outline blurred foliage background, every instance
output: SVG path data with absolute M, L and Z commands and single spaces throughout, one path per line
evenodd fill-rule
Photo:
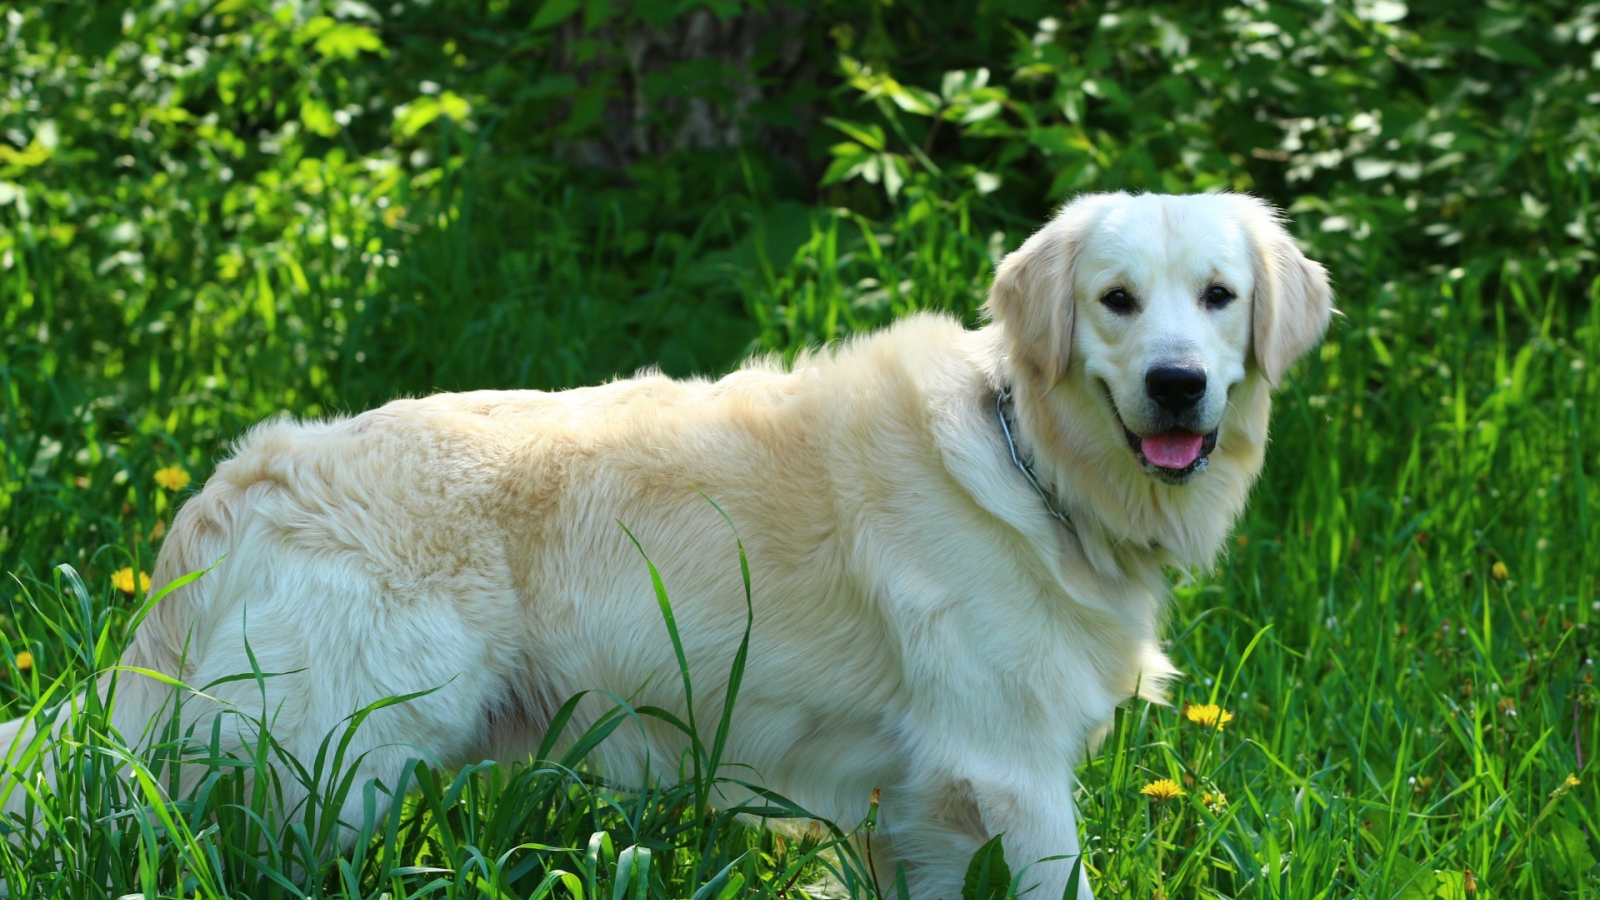
M 1600 750 L 1593 681 L 1599 601 L 1590 554 L 1600 535 L 1587 485 L 1600 322 L 1594 174 L 1600 147 L 1600 3 L 1415 0 L 1160 2 L 989 0 L 431 0 L 163 0 L 146 4 L 12 3 L 0 16 L 0 569 L 44 595 L 51 565 L 77 565 L 114 617 L 127 604 L 112 571 L 148 569 L 180 492 L 154 474 L 176 465 L 200 481 L 242 428 L 271 415 L 323 416 L 441 389 L 574 387 L 657 364 L 672 375 L 720 374 L 752 352 L 790 353 L 928 307 L 973 318 L 995 262 L 1076 192 L 1250 190 L 1285 208 L 1307 252 L 1332 271 L 1345 317 L 1281 397 L 1267 470 L 1224 573 L 1181 588 L 1175 653 L 1203 702 L 1230 669 L 1240 724 L 1278 764 L 1226 756 L 1252 802 L 1185 836 L 1138 797 L 1089 802 L 1089 829 L 1130 852 L 1095 857 L 1096 880 L 1145 896 L 1165 883 L 1307 898 L 1335 881 L 1369 895 L 1410 896 L 1416 873 L 1439 869 L 1437 897 L 1462 895 L 1466 868 L 1516 896 L 1595 896 L 1596 775 L 1567 784 Z M 1171 715 L 1145 708 L 1119 726 L 1115 754 L 1083 773 L 1101 799 L 1152 773 L 1212 777 L 1166 751 Z M 70 656 L 21 613 L 3 623 L 13 645 L 7 698 L 34 696 L 14 655 L 28 647 L 34 676 L 72 666 Z M 1150 847 L 1183 845 L 1198 862 L 1166 875 Z

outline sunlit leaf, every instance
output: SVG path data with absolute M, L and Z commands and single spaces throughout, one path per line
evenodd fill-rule
M 364 52 L 372 52 L 383 55 L 386 51 L 382 41 L 374 30 L 368 26 L 329 21 L 327 25 L 313 29 L 309 25 L 305 32 L 314 34 L 313 49 L 323 57 L 352 60 Z
M 325 137 L 331 137 L 338 133 L 339 127 L 327 105 L 320 98 L 308 97 L 301 103 L 300 116 L 302 121 L 310 131 Z
M 884 151 L 886 144 L 884 130 L 875 124 L 862 125 L 834 118 L 825 118 L 825 122 L 832 127 L 843 132 L 869 149 L 876 151 Z

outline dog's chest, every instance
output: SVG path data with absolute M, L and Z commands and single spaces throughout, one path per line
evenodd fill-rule
M 989 541 L 967 540 L 964 547 L 948 546 L 943 553 L 905 562 L 885 586 L 887 606 L 900 647 L 910 715 L 931 727 L 943 723 L 994 743 L 1047 747 L 1079 759 L 1089 738 L 1113 713 L 1117 704 L 1144 688 L 1154 688 L 1173 671 L 1156 643 L 1154 616 L 1142 613 L 1160 604 L 1149 585 L 1138 580 L 1085 577 L 1065 585 L 1044 566 L 1021 565 Z

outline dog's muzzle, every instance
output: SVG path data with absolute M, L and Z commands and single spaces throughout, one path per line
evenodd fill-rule
M 1170 484 L 1179 485 L 1187 483 L 1191 478 L 1207 468 L 1209 455 L 1217 445 L 1219 428 L 1203 433 L 1174 424 L 1146 435 L 1140 435 L 1127 427 L 1107 385 L 1106 396 L 1118 424 L 1122 429 L 1128 445 L 1144 471 Z M 1169 418 L 1182 420 L 1189 417 L 1183 413 L 1193 413 L 1193 404 L 1189 403 L 1180 413 Z

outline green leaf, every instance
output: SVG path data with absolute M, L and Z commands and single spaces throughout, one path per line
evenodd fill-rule
M 868 158 L 864 156 L 853 157 L 837 156 L 825 171 L 820 183 L 824 187 L 843 182 L 855 177 L 864 168 Z
M 1083 876 L 1083 856 L 1081 852 L 1073 861 L 1073 865 L 1069 873 L 1067 885 L 1063 894 L 1063 900 L 1078 900 L 1082 888 L 1086 886 L 1086 882 Z
M 578 92 L 579 86 L 575 78 L 565 72 L 540 76 L 518 90 L 515 98 L 517 102 L 524 102 L 557 98 L 567 98 Z
M 1452 870 L 1442 870 L 1435 873 L 1437 888 L 1434 896 L 1439 900 L 1467 900 L 1465 892 L 1465 876 L 1462 871 Z
M 1004 856 L 1001 836 L 997 835 L 980 847 L 973 857 L 966 873 L 962 890 L 962 900 L 1005 900 L 1011 884 L 1011 873 Z
M 442 115 L 458 122 L 466 119 L 471 112 L 471 104 L 465 99 L 449 90 L 437 96 L 423 96 L 408 104 L 395 108 L 395 130 L 400 137 L 405 138 L 413 136 Z
M 881 180 L 883 161 L 887 156 L 883 154 L 877 154 L 868 158 L 860 167 L 860 177 L 871 184 L 877 184 Z
M 902 109 L 913 114 L 927 116 L 933 114 L 940 105 L 939 97 L 931 92 L 924 89 L 907 86 L 895 82 L 887 86 L 885 91 L 891 100 Z
M 467 100 L 451 91 L 444 91 L 438 98 L 440 112 L 454 121 L 459 122 L 466 120 L 470 114 L 471 106 Z
M 340 129 L 338 124 L 328 107 L 320 98 L 308 97 L 301 102 L 300 117 L 306 128 L 312 132 L 325 137 L 331 137 L 337 134 Z
M 1365 5 L 1357 4 L 1358 14 L 1363 20 L 1378 23 L 1393 23 L 1405 18 L 1409 11 L 1406 4 L 1397 0 L 1376 0 Z
M 885 150 L 886 144 L 885 135 L 882 129 L 876 125 L 861 125 L 830 117 L 823 119 L 827 124 L 843 132 L 858 142 L 872 150 L 881 152 Z
M 1531 68 L 1542 69 L 1546 67 L 1546 63 L 1538 54 L 1522 43 L 1503 37 L 1483 38 L 1476 46 L 1476 49 L 1485 56 L 1500 62 L 1513 63 Z
M 267 334 L 271 336 L 275 331 L 276 317 L 276 300 L 266 266 L 256 266 L 257 285 L 256 302 L 257 311 L 263 320 Z
M 960 122 L 964 124 L 970 124 L 986 120 L 998 115 L 1002 108 L 1001 102 L 994 100 L 990 100 L 971 107 L 960 118 Z
M 579 11 L 582 5 L 579 0 L 547 0 L 540 8 L 528 26 L 529 30 L 536 31 L 549 29 L 561 24 Z
M 365 26 L 343 23 L 334 23 L 321 29 L 313 41 L 313 49 L 323 57 L 353 60 L 364 51 L 385 55 L 385 47 L 375 31 Z
M 1369 329 L 1367 335 L 1372 346 L 1374 354 L 1380 364 L 1385 367 L 1392 367 L 1394 363 L 1392 354 L 1386 344 L 1375 329 Z
M 1544 842 L 1548 848 L 1546 857 L 1554 870 L 1566 876 L 1570 883 L 1575 883 L 1596 866 L 1596 858 L 1590 847 L 1590 840 L 1579 827 L 1563 816 L 1552 816 L 1549 821 L 1549 832 Z
M 987 86 L 990 75 L 988 68 L 979 68 L 971 71 L 961 70 L 946 71 L 942 79 L 940 93 L 946 101 L 952 103 L 962 99 L 967 94 Z
M 714 876 L 694 892 L 691 900 L 725 900 L 724 893 L 730 897 L 738 894 L 739 889 L 743 886 L 744 879 L 742 875 L 733 873 L 734 868 L 745 859 L 748 853 L 741 855 L 730 862 Z M 732 886 L 732 892 L 727 891 Z
M 1402 856 L 1396 856 L 1391 869 L 1390 890 L 1398 889 L 1398 893 L 1393 894 L 1394 900 L 1433 900 L 1437 887 L 1437 879 L 1433 872 L 1412 860 Z
M 743 895 L 743 889 L 746 877 L 741 873 L 733 873 L 723 888 L 717 895 L 717 900 L 732 900 Z
M 1092 145 L 1080 129 L 1063 126 L 1048 126 L 1031 130 L 1027 134 L 1028 140 L 1045 153 L 1049 155 L 1078 155 L 1092 152 Z
M 400 106 L 395 109 L 395 130 L 399 137 L 404 138 L 411 137 L 439 116 L 441 112 L 439 101 L 432 96 L 423 96 L 411 103 Z
M 909 171 L 909 166 L 903 158 L 893 154 L 882 154 L 882 167 L 883 181 L 887 192 L 892 199 L 897 196 Z
M 651 851 L 646 847 L 635 845 L 624 849 L 618 857 L 612 900 L 648 900 L 648 885 Z
M 584 27 L 586 31 L 591 31 L 616 17 L 617 13 L 613 0 L 587 0 L 584 10 Z
M 609 834 L 603 830 L 591 834 L 587 847 L 584 860 L 585 870 L 591 884 L 595 883 L 599 875 L 610 862 L 614 855 L 613 844 Z

